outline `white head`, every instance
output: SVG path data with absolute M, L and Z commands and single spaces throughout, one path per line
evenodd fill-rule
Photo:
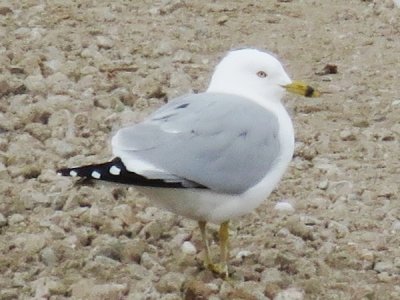
M 249 98 L 256 99 L 263 102 L 268 101 L 280 101 L 285 91 L 285 86 L 293 82 L 286 73 L 281 64 L 277 59 L 270 54 L 254 49 L 242 49 L 232 51 L 227 54 L 217 66 L 211 80 L 208 90 L 208 92 L 214 92 L 236 94 Z

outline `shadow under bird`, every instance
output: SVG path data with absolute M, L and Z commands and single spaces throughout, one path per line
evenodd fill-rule
M 225 278 L 229 276 L 228 267 L 229 254 L 228 233 L 229 220 L 251 212 L 267 198 L 280 180 L 291 161 L 294 149 L 294 133 L 291 120 L 281 101 L 285 91 L 309 97 L 316 97 L 320 94 L 309 86 L 301 82 L 291 80 L 280 63 L 273 55 L 254 49 L 241 49 L 229 52 L 216 67 L 209 86 L 206 92 L 182 96 L 171 101 L 157 110 L 141 123 L 120 129 L 112 138 L 112 150 L 114 158 L 108 162 L 77 167 L 60 169 L 58 173 L 64 176 L 80 177 L 136 186 L 139 190 L 158 206 L 175 213 L 197 221 L 205 247 L 204 266 Z M 207 222 L 220 224 L 220 263 L 214 263 L 211 259 L 206 229 Z

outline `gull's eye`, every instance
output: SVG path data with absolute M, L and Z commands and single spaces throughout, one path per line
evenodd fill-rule
M 257 74 L 258 77 L 263 78 L 267 77 L 267 73 L 263 71 L 258 71 Z

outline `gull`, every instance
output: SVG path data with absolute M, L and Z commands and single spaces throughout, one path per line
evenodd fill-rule
M 157 110 L 141 123 L 122 128 L 113 136 L 111 140 L 113 159 L 107 162 L 76 167 L 59 169 L 58 174 L 65 176 L 80 177 L 123 184 L 132 185 L 145 195 L 157 206 L 183 216 L 197 221 L 205 247 L 204 254 L 205 267 L 225 278 L 229 277 L 228 265 L 229 255 L 229 221 L 251 212 L 265 200 L 277 185 L 291 161 L 294 149 L 294 132 L 291 119 L 281 101 L 285 91 L 309 97 L 319 97 L 319 92 L 299 81 L 292 81 L 279 61 L 271 54 L 255 49 L 240 49 L 229 52 L 216 67 L 207 90 L 202 93 L 185 95 L 171 101 Z M 208 222 L 219 224 L 220 262 L 215 264 L 211 259 L 206 228 Z

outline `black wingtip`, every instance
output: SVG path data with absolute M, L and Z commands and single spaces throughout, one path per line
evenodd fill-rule
M 56 171 L 61 176 L 77 177 L 87 179 L 99 180 L 123 184 L 126 184 L 140 186 L 161 187 L 172 188 L 185 188 L 190 187 L 183 184 L 183 182 L 170 182 L 159 179 L 150 179 L 136 173 L 128 171 L 120 158 L 117 157 L 111 161 L 105 163 L 88 165 L 71 168 L 62 168 Z M 202 188 L 206 188 L 193 182 L 191 187 Z

